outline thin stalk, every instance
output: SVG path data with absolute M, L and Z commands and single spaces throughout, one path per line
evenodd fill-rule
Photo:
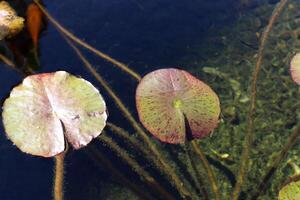
M 165 161 L 163 157 L 158 150 L 155 145 L 150 139 L 139 124 L 134 118 L 133 116 L 123 103 L 121 100 L 101 76 L 82 54 L 81 52 L 68 38 L 64 37 L 69 44 L 73 49 L 84 64 L 84 65 L 92 74 L 107 92 L 115 102 L 116 104 L 127 119 L 131 124 L 133 127 L 142 138 L 145 142 L 146 144 L 152 152 L 154 157 L 156 158 L 159 164 L 160 170 L 162 170 L 167 176 L 170 180 L 170 181 L 176 188 L 180 194 L 184 199 L 188 196 L 191 200 L 192 199 L 191 194 L 186 188 L 181 180 L 172 167 Z
M 64 152 L 60 154 L 55 156 L 54 158 L 55 160 L 55 169 L 54 174 L 55 172 L 54 179 L 54 185 L 53 192 L 54 200 L 63 200 L 64 198 L 63 184 L 64 180 L 64 164 L 65 152 Z
M 112 123 L 108 122 L 107 125 L 108 128 L 114 133 L 120 137 L 126 138 L 125 139 L 125 141 L 134 147 L 136 151 L 137 151 L 143 154 L 143 156 L 146 156 L 150 161 L 151 159 L 155 167 L 159 170 L 161 170 L 161 166 L 157 159 L 155 159 L 147 147 L 146 149 L 145 147 L 139 140 L 134 137 L 132 137 L 130 136 L 132 135 L 122 128 Z
M 0 60 L 8 66 L 14 69 L 14 70 L 18 70 L 15 65 L 14 62 L 2 54 L 0 52 Z
M 156 166 L 159 167 L 159 164 L 156 159 L 153 159 L 153 156 L 148 149 L 144 147 L 144 146 L 139 140 L 134 137 L 131 137 L 131 134 L 127 132 L 127 131 L 120 127 L 112 123 L 108 122 L 107 125 L 108 128 L 114 133 L 119 136 L 126 139 L 124 140 L 134 147 L 137 151 L 142 153 L 147 157 L 155 162 Z
M 55 20 L 45 8 L 44 6 L 40 4 L 38 0 L 33 0 L 39 7 L 44 14 L 49 20 L 62 34 L 66 36 L 73 41 L 78 44 L 89 50 L 94 53 L 98 56 L 111 63 L 118 67 L 122 70 L 127 73 L 138 81 L 142 80 L 141 79 L 141 76 L 137 73 L 131 69 L 126 65 L 125 64 L 120 62 L 106 54 L 98 50 L 87 43 L 83 41 L 65 28 L 56 20 Z
M 250 146 L 252 145 L 254 135 L 253 131 L 254 127 L 254 115 L 256 111 L 256 103 L 257 83 L 263 59 L 265 47 L 269 34 L 276 20 L 285 6 L 288 0 L 281 0 L 274 10 L 271 16 L 267 26 L 264 31 L 262 35 L 258 52 L 258 55 L 254 71 L 252 76 L 253 78 L 251 86 L 251 98 L 249 111 L 247 123 L 247 130 L 243 147 L 240 166 L 237 178 L 237 182 L 234 188 L 232 195 L 232 200 L 238 200 L 241 189 L 248 169 L 249 161 Z
M 0 60 L 5 64 L 12 69 L 16 71 L 22 75 L 24 76 L 24 73 L 18 68 L 16 66 L 13 61 L 8 58 L 4 55 L 0 53 Z
M 221 200 L 221 198 L 217 183 L 216 177 L 206 158 L 204 154 L 199 146 L 195 140 L 194 140 L 191 142 L 196 154 L 198 155 L 207 173 L 211 186 L 213 192 L 216 200 Z
M 206 190 L 204 180 L 203 182 L 203 178 L 200 173 L 196 166 L 195 160 L 193 158 L 191 150 L 186 146 L 188 145 L 184 145 L 184 148 L 186 152 L 186 154 L 188 161 L 191 165 L 194 175 L 193 177 L 195 178 L 196 186 L 199 191 L 199 192 L 202 196 L 204 200 L 209 200 L 208 193 Z
M 115 168 L 115 167 L 111 162 L 110 160 L 109 160 L 99 151 L 92 145 L 90 145 L 87 149 L 87 153 L 95 162 L 98 165 L 102 168 L 103 166 L 104 165 L 111 173 L 115 180 L 122 184 L 133 192 L 138 196 L 139 196 L 141 200 L 154 200 L 154 198 L 146 191 L 139 186 L 138 186 L 131 181 L 125 176 L 121 173 L 119 169 Z
M 102 134 L 101 137 L 98 137 L 99 140 L 107 144 L 112 150 L 116 152 L 118 156 L 122 158 L 140 177 L 142 177 L 149 186 L 154 188 L 155 190 L 156 191 L 161 194 L 162 199 L 169 200 L 175 200 L 175 198 L 158 183 L 154 178 L 137 163 L 125 150 L 120 148 L 113 140 L 105 135 Z
M 271 179 L 274 175 L 277 169 L 284 158 L 286 158 L 287 155 L 289 150 L 294 146 L 297 141 L 297 139 L 300 135 L 300 122 L 299 122 L 296 127 L 296 128 L 289 137 L 287 142 L 282 149 L 279 154 L 273 162 L 267 172 L 258 186 L 254 194 L 251 199 L 254 200 L 258 198 L 259 196 L 265 192 L 269 183 Z

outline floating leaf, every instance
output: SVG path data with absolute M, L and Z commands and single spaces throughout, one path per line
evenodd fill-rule
M 24 152 L 45 157 L 50 157 L 61 153 L 65 148 L 65 139 L 76 149 L 87 145 L 93 138 L 98 136 L 104 127 L 107 118 L 105 102 L 97 89 L 90 83 L 82 78 L 78 78 L 63 71 L 59 71 L 54 73 L 47 73 L 29 76 L 23 80 L 22 84 L 15 87 L 12 91 L 9 98 L 5 100 L 3 108 L 3 121 L 5 130 L 9 139 L 13 141 L 15 145 Z
M 155 136 L 163 142 L 172 143 L 182 143 L 189 139 L 200 138 L 209 134 L 217 125 L 220 112 L 220 105 L 218 97 L 210 87 L 187 72 L 182 70 L 170 68 L 157 70 L 148 74 L 143 78 L 138 87 L 136 93 L 136 100 L 137 108 L 140 120 L 147 129 Z
M 15 10 L 5 1 L 1 1 L 0 4 L 0 40 L 1 40 L 5 37 L 11 37 L 13 36 L 22 30 L 24 26 L 24 20 L 22 17 L 18 17 L 16 14 Z
M 292 178 L 280 189 L 279 193 L 278 200 L 299 200 L 300 198 L 300 183 L 299 176 L 297 176 Z
M 290 68 L 292 78 L 299 86 L 300 84 L 300 53 L 297 53 L 292 59 L 291 61 Z

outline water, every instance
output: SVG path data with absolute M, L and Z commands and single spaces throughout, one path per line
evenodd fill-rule
M 223 199 L 230 199 L 230 193 L 234 179 L 227 169 L 236 173 L 245 129 L 249 98 L 250 73 L 255 62 L 258 40 L 255 33 L 261 33 L 277 1 L 260 1 L 250 0 L 248 4 L 242 6 L 233 0 L 203 1 L 156 0 L 152 1 L 131 0 L 125 1 L 117 0 L 105 1 L 94 0 L 76 1 L 67 0 L 63 1 L 43 1 L 49 13 L 65 27 L 81 39 L 114 58 L 126 64 L 142 75 L 159 68 L 176 67 L 189 71 L 212 87 L 219 95 L 222 106 L 222 122 L 212 136 L 204 139 L 201 144 L 210 162 L 218 174 L 218 183 L 222 190 Z M 253 164 L 245 192 L 251 191 L 251 187 L 259 182 L 258 178 L 264 174 L 261 170 L 280 149 L 297 121 L 296 106 L 291 104 L 299 98 L 297 86 L 290 81 L 288 69 L 282 67 L 299 48 L 293 39 L 276 39 L 288 30 L 296 30 L 299 24 L 295 9 L 300 7 L 300 1 L 292 1 L 293 8 L 289 7 L 272 33 L 269 46 L 271 50 L 266 52 L 266 63 L 261 76 L 277 80 L 272 83 L 264 77 L 258 91 L 268 91 L 259 93 L 259 106 L 264 108 L 258 110 L 257 134 L 261 134 L 255 140 L 255 148 L 252 153 Z M 35 157 L 22 153 L 7 140 L 1 124 L 0 129 L 0 200 L 52 199 L 53 172 L 54 160 Z M 70 151 L 66 159 L 65 196 L 69 200 L 120 199 L 138 199 L 135 195 L 112 177 L 111 171 L 104 167 L 99 167 L 83 150 Z M 39 42 L 41 68 L 37 72 L 48 72 L 63 70 L 82 77 L 91 82 L 100 90 L 107 102 L 109 113 L 109 121 L 115 123 L 133 133 L 131 127 L 101 86 L 83 65 L 76 55 L 49 21 L 45 29 L 42 33 Z M 137 82 L 122 71 L 85 49 L 81 48 L 84 54 L 116 91 L 136 118 L 134 95 Z M 0 98 L 3 102 L 13 87 L 21 82 L 22 76 L 0 62 Z M 192 179 L 185 165 L 185 158 L 181 146 L 175 145 L 164 145 L 156 141 L 155 143 L 169 152 L 168 159 L 175 160 L 181 174 L 188 179 Z M 124 165 L 114 153 L 100 143 L 94 141 L 93 144 L 103 151 L 123 173 L 130 176 L 133 183 L 140 183 L 139 178 L 128 166 Z M 285 160 L 275 178 L 276 182 L 263 198 L 274 199 L 279 186 L 292 172 Z M 147 163 L 143 166 L 157 177 L 168 190 L 180 200 L 179 195 L 163 177 Z M 296 149 L 288 155 L 296 164 L 300 164 Z M 229 153 L 230 159 L 225 161 L 219 158 L 218 153 Z M 202 67 L 215 68 L 217 72 L 209 70 L 206 74 Z M 118 138 L 114 138 L 123 148 L 126 143 Z M 137 160 L 142 163 L 146 160 L 137 155 Z M 268 116 L 264 115 L 266 110 L 273 110 Z M 288 88 L 282 86 L 279 82 L 284 82 Z M 209 184 L 206 180 L 205 184 L 208 188 Z

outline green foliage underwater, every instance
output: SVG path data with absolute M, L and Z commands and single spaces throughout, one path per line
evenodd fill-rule
M 300 0 L 294 0 L 250 0 L 228 1 L 233 10 L 221 0 L 210 4 L 203 0 L 192 3 L 163 1 L 150 2 L 134 0 L 128 5 L 116 0 L 104 6 L 99 14 L 103 19 L 86 20 L 80 10 L 80 6 L 74 7 L 74 15 L 80 15 L 81 22 L 68 23 L 61 18 L 62 14 L 51 15 L 55 10 L 50 1 L 8 1 L 16 10 L 17 14 L 25 19 L 24 30 L 17 35 L 1 40 L 0 56 L 1 62 L 0 70 L 1 100 L 7 98 L 11 88 L 20 83 L 23 78 L 28 75 L 63 70 L 82 77 L 99 89 L 107 105 L 108 117 L 104 131 L 87 146 L 76 151 L 66 145 L 64 153 L 54 156 L 54 171 L 52 160 L 28 155 L 18 151 L 6 137 L 4 128 L 1 126 L 0 149 L 0 200 L 50 199 L 91 200 L 128 200 L 181 200 L 251 200 L 297 200 L 300 186 L 300 144 L 300 87 L 291 79 L 290 64 L 294 55 L 300 52 Z M 158 69 L 174 67 L 185 70 L 208 85 L 218 96 L 221 108 L 218 125 L 207 137 L 188 139 L 182 144 L 170 144 L 160 141 L 155 137 L 141 124 L 136 105 L 135 91 L 139 83 L 146 74 Z M 191 15 L 194 21 L 185 27 L 188 32 L 192 31 L 193 24 L 200 27 L 194 32 L 189 34 L 180 29 L 175 37 L 164 35 L 177 31 L 176 24 L 185 20 L 179 18 L 197 11 L 197 6 L 204 9 L 196 15 Z M 124 21 L 119 22 L 110 16 L 119 14 L 117 7 L 142 14 L 133 17 L 123 13 Z M 154 22 L 167 19 L 164 24 L 155 24 L 157 29 L 151 29 L 139 21 L 139 17 Z M 35 26 L 27 25 L 29 13 L 25 13 L 30 4 L 36 5 L 31 23 L 39 23 Z M 73 27 L 81 26 L 93 29 L 87 33 L 79 27 L 77 32 L 64 26 L 64 22 Z M 94 34 L 105 39 L 101 41 L 85 39 Z M 190 41 L 188 37 L 197 35 L 197 31 L 201 32 L 201 39 Z M 202 27 L 197 22 L 198 18 L 204 21 L 214 20 Z M 134 33 L 130 28 L 140 26 L 145 28 Z M 90 0 L 87 8 L 92 9 L 94 1 Z M 129 43 L 125 35 L 132 32 Z M 184 115 L 185 128 L 190 128 Z M 181 102 L 174 100 L 177 107 L 181 107 Z M 227 15 L 231 12 L 235 12 L 233 19 Z M 110 30 L 108 35 L 103 35 L 106 29 Z M 20 185 L 14 182 L 14 178 L 20 181 Z M 181 7 L 185 12 L 180 12 Z

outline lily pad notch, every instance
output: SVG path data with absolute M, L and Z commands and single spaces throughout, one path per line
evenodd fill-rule
M 51 157 L 61 153 L 66 149 L 66 141 L 72 145 L 76 150 L 86 145 L 101 133 L 106 124 L 107 116 L 105 102 L 99 92 L 90 82 L 72 75 L 64 71 L 58 71 L 53 73 L 46 73 L 28 76 L 24 79 L 22 83 L 11 90 L 10 97 L 5 100 L 2 114 L 4 127 L 8 138 L 22 151 L 29 154 L 46 157 Z
M 164 142 L 174 144 L 183 143 L 189 140 L 205 137 L 218 125 L 220 112 L 220 104 L 219 99 L 215 92 L 207 85 L 189 73 L 183 70 L 172 68 L 160 69 L 147 74 L 141 81 L 136 90 L 136 104 L 139 117 L 140 120 L 147 130 L 160 140 Z

